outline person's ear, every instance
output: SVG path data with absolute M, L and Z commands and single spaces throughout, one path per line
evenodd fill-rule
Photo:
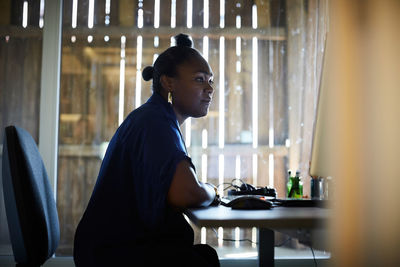
M 163 88 L 168 92 L 173 92 L 173 78 L 166 75 L 162 75 L 160 78 L 160 81 Z

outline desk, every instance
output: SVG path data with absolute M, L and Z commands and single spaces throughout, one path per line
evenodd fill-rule
M 314 229 L 324 227 L 324 223 L 329 219 L 330 211 L 329 209 L 310 207 L 275 207 L 270 210 L 234 210 L 223 206 L 191 209 L 186 210 L 185 213 L 192 222 L 199 227 L 259 227 L 259 243 L 258 247 L 259 257 L 259 266 L 274 266 L 274 230 L 300 229 Z

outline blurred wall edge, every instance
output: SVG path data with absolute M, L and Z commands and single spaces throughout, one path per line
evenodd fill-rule
M 400 207 L 400 158 L 399 154 L 400 148 L 400 109 L 398 104 L 400 99 L 400 0 L 352 0 L 330 0 L 330 29 L 328 35 L 331 56 L 328 89 L 331 101 L 328 107 L 331 118 L 329 122 L 329 136 L 335 144 L 329 152 L 334 168 L 335 190 L 334 217 L 330 225 L 330 242 L 334 266 L 400 266 Z

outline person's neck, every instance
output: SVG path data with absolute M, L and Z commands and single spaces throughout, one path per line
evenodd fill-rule
M 179 124 L 180 127 L 183 123 L 188 117 L 186 116 L 181 115 L 177 110 L 173 104 L 172 107 L 173 109 Z

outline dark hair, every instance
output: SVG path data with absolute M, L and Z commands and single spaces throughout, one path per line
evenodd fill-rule
M 200 54 L 197 50 L 193 48 L 193 43 L 189 36 L 182 33 L 174 37 L 176 45 L 169 48 L 159 55 L 155 62 L 153 66 L 148 66 L 142 70 L 142 78 L 146 81 L 153 79 L 153 91 L 157 92 L 161 92 L 162 86 L 160 81 L 161 75 L 166 75 L 170 77 L 175 77 L 177 74 L 177 66 L 178 66 L 194 57 L 200 56 Z

